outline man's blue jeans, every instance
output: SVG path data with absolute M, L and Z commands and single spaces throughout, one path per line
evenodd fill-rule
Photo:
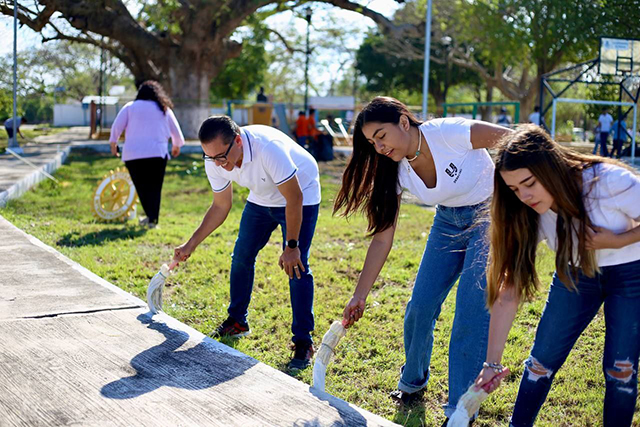
M 530 356 L 525 363 L 525 370 L 522 377 L 512 419 L 512 426 L 532 426 L 549 391 L 555 375 L 563 364 L 579 336 L 604 304 L 606 330 L 603 360 L 603 372 L 607 383 L 604 401 L 604 427 L 622 427 L 631 425 L 637 396 L 637 373 L 640 350 L 640 261 L 611 266 L 601 267 L 601 273 L 592 278 L 578 274 L 578 292 L 569 290 L 554 274 L 545 308 L 537 330 L 534 344 Z
M 485 271 L 488 252 L 488 242 L 486 237 L 487 223 L 476 222 L 477 216 L 483 205 L 474 206 L 454 207 L 437 206 L 437 210 L 417 276 L 412 295 L 407 307 L 404 322 L 404 339 L 406 360 L 398 386 L 400 390 L 411 393 L 426 387 L 429 376 L 429 369 L 434 340 L 433 331 L 443 303 L 456 281 L 460 277 L 456 298 L 456 307 L 449 347 L 449 401 L 445 408 L 445 415 L 451 416 L 459 399 L 478 375 L 485 360 L 490 315 L 487 310 L 485 293 L 486 283 Z
M 285 207 L 264 207 L 247 201 L 243 212 L 238 235 L 233 252 L 230 276 L 230 305 L 227 313 L 236 321 L 246 323 L 249 305 L 254 281 L 255 263 L 258 252 L 267 244 L 273 231 L 280 225 L 282 232 L 284 249 L 286 234 Z M 319 209 L 319 205 L 303 206 L 303 218 L 299 238 L 299 247 L 301 254 L 301 260 L 305 269 L 299 280 L 296 276 L 289 280 L 291 302 L 293 317 L 292 330 L 294 342 L 303 341 L 311 341 L 311 332 L 314 328 L 313 298 L 314 294 L 314 285 L 312 273 L 308 264 L 311 243 L 314 235 Z M 268 262 L 277 263 L 277 258 Z

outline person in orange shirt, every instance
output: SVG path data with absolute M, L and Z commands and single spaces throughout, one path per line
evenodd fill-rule
M 306 148 L 307 146 L 309 134 L 309 123 L 304 111 L 300 110 L 299 113 L 298 118 L 296 122 L 296 126 L 294 131 L 296 139 L 299 145 Z
M 316 126 L 315 115 L 316 110 L 310 107 L 309 111 L 309 115 L 307 119 L 308 125 L 308 141 L 309 147 L 308 149 L 315 158 L 317 158 L 318 138 L 320 133 Z

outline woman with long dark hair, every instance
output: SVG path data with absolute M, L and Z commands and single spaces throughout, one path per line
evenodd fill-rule
M 158 223 L 161 199 L 161 193 L 167 161 L 169 157 L 168 146 L 168 141 L 171 137 L 172 147 L 171 154 L 174 158 L 179 155 L 181 146 L 185 143 L 180 127 L 172 110 L 173 104 L 158 81 L 144 81 L 140 86 L 135 100 L 126 104 L 119 112 L 112 126 L 110 135 L 111 151 L 113 155 L 119 156 L 117 142 L 123 132 L 125 133 L 125 142 L 123 146 L 122 158 L 132 178 L 139 198 L 146 215 L 140 222 L 150 227 L 155 227 Z
M 556 269 L 530 355 L 526 362 L 511 422 L 516 427 L 533 425 L 557 372 L 563 364 L 577 339 L 604 304 L 606 331 L 603 364 L 606 386 L 604 405 L 604 426 L 631 426 L 636 403 L 638 358 L 640 353 L 640 202 L 640 178 L 635 171 L 614 160 L 574 152 L 557 144 L 537 125 L 525 125 L 507 137 L 498 150 L 494 183 L 495 191 L 491 207 L 491 243 L 487 277 L 488 289 L 488 305 L 492 308 L 486 364 L 477 379 L 477 387 L 492 380 L 502 369 L 501 360 L 508 334 L 521 301 L 532 298 L 540 284 L 535 267 L 537 244 L 544 239 L 555 254 Z
M 346 217 L 361 210 L 366 214 L 373 237 L 353 296 L 342 314 L 349 327 L 363 315 L 366 299 L 391 250 L 400 206 L 402 189 L 406 188 L 424 203 L 438 206 L 404 319 L 405 362 L 398 387 L 390 396 L 404 404 L 414 400 L 427 385 L 435 322 L 443 302 L 459 277 L 455 316 L 450 344 L 449 367 L 449 400 L 444 412 L 448 417 L 454 412 L 458 399 L 472 383 L 484 360 L 489 319 L 485 304 L 485 274 L 487 246 L 484 239 L 485 225 L 474 226 L 478 214 L 492 193 L 493 163 L 485 148 L 491 147 L 510 130 L 496 125 L 462 118 L 434 119 L 421 123 L 402 102 L 390 97 L 377 97 L 368 104 L 357 117 L 354 130 L 353 153 L 343 175 L 342 186 L 336 198 L 334 212 L 342 211 Z M 420 234 L 427 228 L 426 224 L 415 233 Z

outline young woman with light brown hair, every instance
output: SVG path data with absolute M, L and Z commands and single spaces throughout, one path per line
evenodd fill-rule
M 514 427 L 532 426 L 549 391 L 556 372 L 560 369 L 579 336 L 604 304 L 606 331 L 603 364 L 606 386 L 604 405 L 604 426 L 631 426 L 636 401 L 638 359 L 640 352 L 640 202 L 640 178 L 635 171 L 616 161 L 596 156 L 579 154 L 557 144 L 537 125 L 523 125 L 502 143 L 497 152 L 490 229 L 491 240 L 487 274 L 488 303 L 491 313 L 487 359 L 476 383 L 478 387 L 485 385 L 502 371 L 501 360 L 507 337 L 520 303 L 533 297 L 540 286 L 535 266 L 537 244 L 544 239 L 556 254 L 556 270 L 530 355 L 526 362 L 511 422 Z

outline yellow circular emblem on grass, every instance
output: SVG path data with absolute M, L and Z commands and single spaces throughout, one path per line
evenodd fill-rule
M 92 201 L 92 209 L 96 217 L 100 219 L 109 221 L 124 220 L 128 219 L 135 207 L 137 200 L 137 196 L 135 188 L 131 178 L 127 170 L 123 168 L 119 168 L 108 172 L 99 183 L 94 193 Z

